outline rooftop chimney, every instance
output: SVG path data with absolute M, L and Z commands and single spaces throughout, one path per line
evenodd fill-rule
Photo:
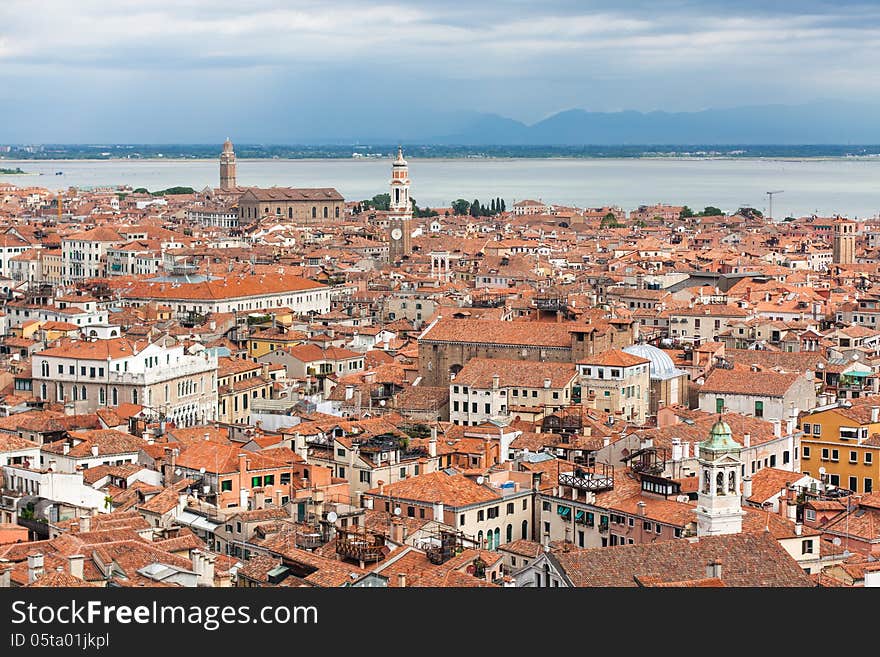
M 405 588 L 406 586 L 406 577 L 405 573 L 400 573 L 398 574 L 398 578 L 397 587 L 400 588 Z
M 27 559 L 28 571 L 28 583 L 30 584 L 34 582 L 43 575 L 44 557 L 42 553 L 37 553 L 28 555 Z
M 430 457 L 437 457 L 437 426 L 432 426 L 428 449 Z
M 500 384 L 500 376 L 497 374 L 493 374 L 492 379 L 492 389 L 495 390 L 499 388 Z
M 641 516 L 645 516 L 646 512 L 646 504 L 644 501 L 640 501 L 637 503 L 638 511 L 638 515 Z
M 742 479 L 742 492 L 743 504 L 747 500 L 752 496 L 752 477 L 747 476 Z
M 781 419 L 772 419 L 771 422 L 773 426 L 773 435 L 778 438 L 781 437 Z
M 722 563 L 720 559 L 716 559 L 707 565 L 706 574 L 707 578 L 716 578 L 720 579 L 722 575 Z
M 68 556 L 69 569 L 70 575 L 78 579 L 82 580 L 84 576 L 83 574 L 84 556 L 79 554 Z
M 796 523 L 795 526 L 795 535 L 799 537 L 802 533 L 803 525 L 800 523 Z
M 877 423 L 880 419 L 880 406 L 871 406 L 871 423 Z
M 92 445 L 91 448 L 91 453 L 93 457 L 97 457 L 99 454 L 99 446 L 97 445 Z
M 393 518 L 390 527 L 390 539 L 395 543 L 403 545 L 406 535 L 404 522 L 398 518 Z
M 91 516 L 86 515 L 79 518 L 79 525 L 81 533 L 86 533 L 91 531 Z
M 435 521 L 440 522 L 444 522 L 444 503 L 441 501 L 436 501 L 433 505 L 433 513 Z
M 551 386 L 551 379 L 549 378 L 545 378 L 543 383 L 543 387 L 548 390 Z
M 746 447 L 750 447 L 751 441 L 751 437 L 749 432 L 743 434 L 743 446 Z
M 672 454 L 671 452 L 672 461 L 677 462 L 682 460 L 682 449 L 681 442 L 679 438 L 673 438 L 672 441 Z

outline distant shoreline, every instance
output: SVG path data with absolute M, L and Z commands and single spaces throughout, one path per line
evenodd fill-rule
M 837 161 L 866 162 L 880 162 L 880 155 L 698 155 L 645 155 L 634 155 L 596 156 L 592 155 L 565 155 L 455 156 L 451 155 L 431 156 L 408 155 L 406 160 L 413 161 L 528 161 L 614 161 L 631 160 L 696 162 L 703 161 L 745 161 L 802 162 Z M 84 157 L 72 157 L 21 159 L 8 159 L 0 158 L 0 163 L 13 163 L 28 166 L 52 163 L 74 162 L 93 163 L 105 162 L 112 163 L 153 163 L 168 162 L 176 164 L 190 162 L 198 163 L 218 161 L 218 157 L 141 157 L 135 158 L 113 157 L 96 158 Z M 388 158 L 370 157 L 358 158 L 348 157 L 239 157 L 237 162 L 384 162 Z M 25 175 L 46 175 L 39 172 L 23 171 L 19 173 L 0 173 L 0 176 Z
M 687 144 L 635 144 L 566 146 L 562 145 L 449 145 L 409 144 L 404 146 L 405 158 L 415 160 L 437 159 L 442 160 L 592 160 L 625 159 L 658 160 L 745 160 L 754 159 L 809 160 L 880 160 L 880 144 L 799 144 L 795 145 Z M 0 165 L 6 162 L 23 166 L 29 162 L 98 161 L 187 161 L 218 160 L 222 148 L 220 144 L 45 144 L 32 146 L 10 145 L 0 158 Z M 308 145 L 298 144 L 234 144 L 238 161 L 332 160 L 341 161 L 385 161 L 396 156 L 398 145 L 385 143 Z

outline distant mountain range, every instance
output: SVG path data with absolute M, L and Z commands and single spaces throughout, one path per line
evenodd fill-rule
M 768 105 L 674 113 L 657 111 L 645 113 L 634 111 L 608 112 L 592 112 L 580 109 L 562 111 L 532 125 L 493 114 L 480 114 L 463 121 L 459 129 L 444 135 L 427 135 L 406 140 L 415 143 L 478 145 L 549 145 L 702 144 L 880 144 L 880 124 L 877 107 L 834 101 L 793 106 Z

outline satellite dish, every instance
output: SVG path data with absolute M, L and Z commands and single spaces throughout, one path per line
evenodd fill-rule
M 484 477 L 482 476 L 478 476 L 476 480 L 476 483 L 480 485 L 482 485 L 484 481 Z
M 826 474 L 826 469 L 824 466 L 819 468 L 819 474 L 822 475 Z
M 206 470 L 206 468 L 205 467 L 201 467 L 199 470 L 200 474 L 205 474 Z
M 327 520 L 332 523 L 335 523 L 338 518 L 338 514 L 336 512 L 332 511 L 327 514 Z
M 837 546 L 841 545 L 841 541 L 840 537 L 834 537 L 834 540 L 833 538 L 832 543 L 836 546 Z
M 395 507 L 394 510 L 394 515 L 400 516 L 402 512 L 401 508 L 399 507 Z
M 178 468 L 175 470 L 175 474 L 179 476 L 182 472 L 180 468 Z

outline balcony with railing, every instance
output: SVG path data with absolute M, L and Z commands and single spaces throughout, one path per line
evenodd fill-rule
M 364 530 L 360 531 L 337 530 L 336 543 L 336 552 L 340 556 L 361 562 L 373 562 L 381 560 L 389 550 L 386 548 L 384 535 Z
M 308 533 L 296 533 L 295 542 L 298 548 L 309 550 L 317 549 L 323 545 L 323 538 L 321 532 L 312 532 Z
M 572 471 L 562 472 L 558 472 L 558 482 L 560 485 L 583 491 L 597 492 L 605 490 L 612 489 L 614 484 L 614 467 L 606 463 L 599 463 L 592 467 L 580 467 L 576 468 Z

